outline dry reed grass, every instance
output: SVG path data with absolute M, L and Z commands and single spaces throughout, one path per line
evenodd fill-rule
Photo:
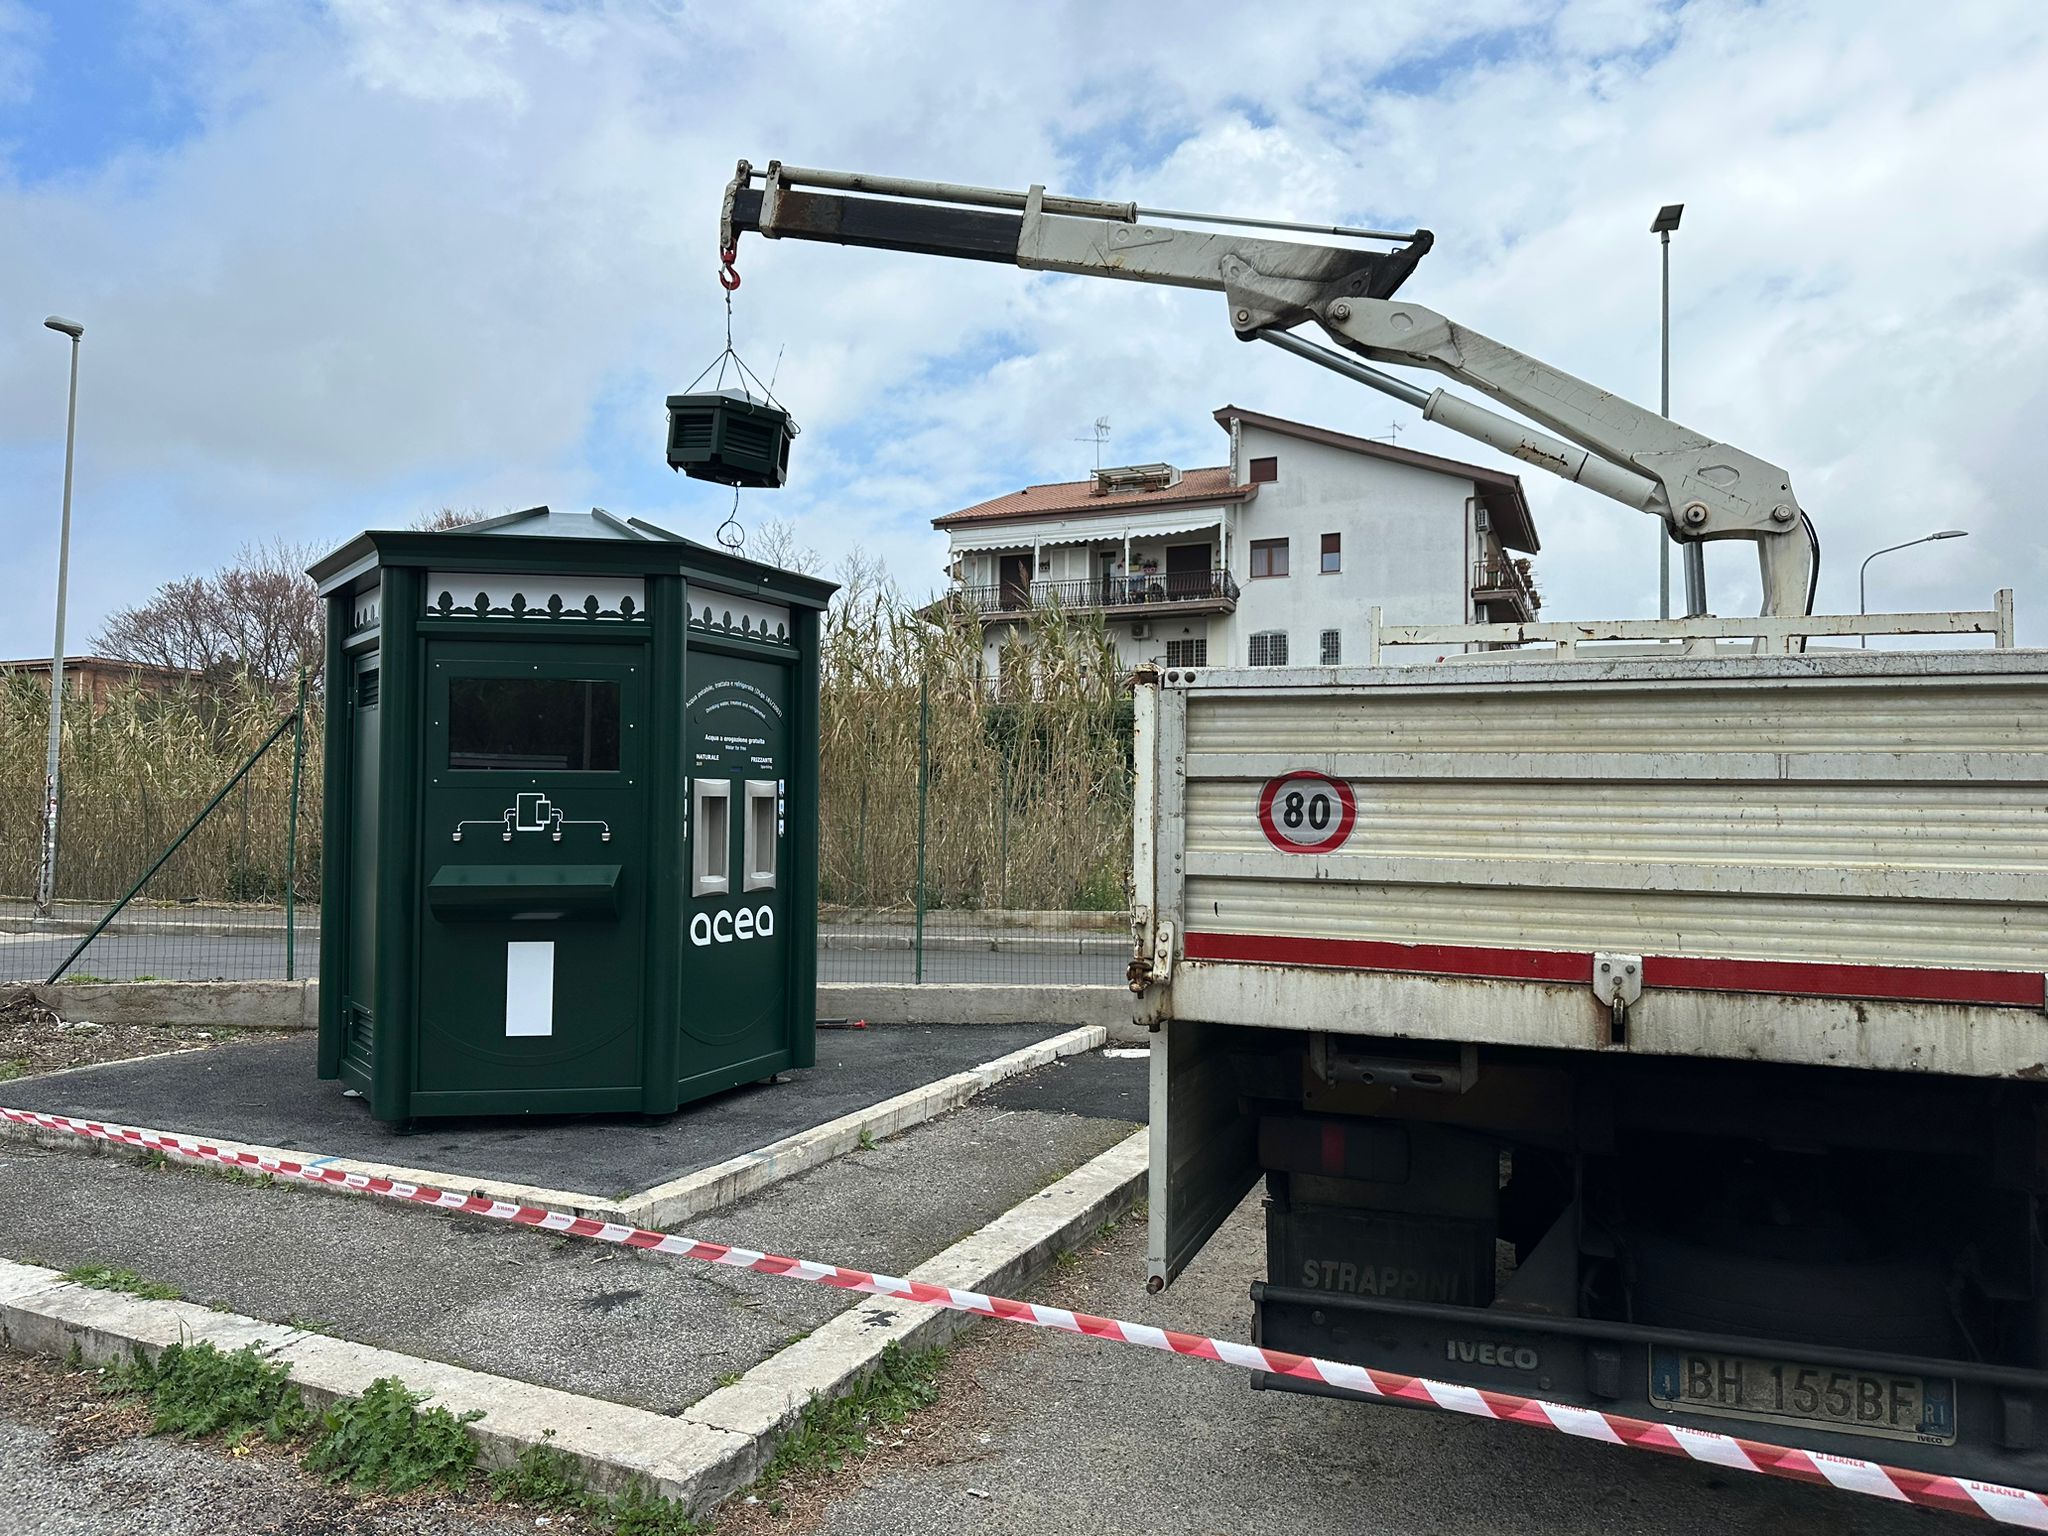
M 1113 647 L 1099 624 L 1050 611 L 1032 619 L 1028 654 L 1013 646 L 993 687 L 979 675 L 983 633 L 974 622 L 936 627 L 919 617 L 884 578 L 855 561 L 822 629 L 821 897 L 830 906 L 901 911 L 914 904 L 917 870 L 920 693 L 928 694 L 927 907 L 1115 910 L 1122 906 L 1130 833 L 1129 707 Z M 105 901 L 120 896 L 288 712 L 291 700 L 257 681 L 170 690 L 118 689 L 99 710 L 66 710 L 60 897 Z M 149 885 L 147 900 L 272 902 L 282 899 L 291 761 L 288 732 Z M 0 891 L 19 899 L 34 889 L 48 694 L 32 678 L 0 677 Z M 299 836 L 298 895 L 319 899 L 321 737 L 318 699 L 309 710 Z
M 1052 610 L 1033 615 L 1024 642 L 1007 648 L 993 688 L 980 676 L 984 631 L 972 618 L 937 627 L 917 617 L 888 583 L 855 566 L 826 620 L 821 661 L 821 896 L 828 906 L 891 910 L 912 906 L 916 890 L 921 697 L 927 758 L 925 891 L 927 908 L 1108 909 L 1121 908 L 1130 834 L 1129 713 L 1117 657 L 1101 625 Z
M 240 679 L 228 683 L 161 690 L 130 687 L 110 692 L 99 710 L 69 703 L 64 716 L 59 898 L 108 901 L 124 893 L 291 709 L 291 700 L 266 685 Z M 268 902 L 282 900 L 293 742 L 288 731 L 150 883 L 147 900 Z M 0 891 L 20 895 L 33 891 L 48 722 L 47 684 L 24 676 L 0 677 Z M 301 897 L 317 894 L 319 874 L 319 736 L 308 731 L 296 884 Z

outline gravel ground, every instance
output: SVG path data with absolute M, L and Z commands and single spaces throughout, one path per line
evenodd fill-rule
M 235 1454 L 221 1446 L 147 1437 L 147 1416 L 135 1406 L 110 1401 L 96 1392 L 94 1373 L 67 1371 L 51 1363 L 0 1354 L 0 1536 L 360 1536 L 508 1536 L 535 1531 L 532 1515 L 429 1492 L 393 1499 L 331 1489 L 301 1473 L 288 1452 L 264 1445 Z
M 32 1075 L 76 1067 L 207 1047 L 231 1039 L 245 1038 L 237 1032 L 174 1026 L 114 1025 L 61 1021 L 26 996 L 0 1006 L 0 1084 Z
M 778 1505 L 732 1506 L 719 1536 L 990 1536 L 1011 1532 L 1200 1536 L 1283 1530 L 1290 1536 L 1353 1536 L 1357 1533 L 1570 1533 L 1589 1536 L 1798 1532 L 1802 1536 L 1963 1531 L 1959 1518 L 1503 1425 L 1249 1389 L 1246 1375 L 1228 1367 L 1022 1327 L 984 1322 L 967 1336 L 945 1368 L 939 1401 L 910 1418 L 885 1445 L 838 1473 L 775 1490 Z M 1034 1298 L 1150 1324 L 1239 1339 L 1250 1337 L 1247 1285 L 1263 1259 L 1262 1216 L 1254 1194 L 1167 1293 L 1145 1296 L 1142 1221 L 1129 1221 Z

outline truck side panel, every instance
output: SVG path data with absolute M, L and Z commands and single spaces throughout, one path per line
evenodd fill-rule
M 2041 1012 L 2048 946 L 2048 673 L 2037 653 L 1851 654 L 1726 663 L 1646 660 L 1383 668 L 1276 688 L 1258 673 L 1212 674 L 1162 690 L 1161 712 L 1184 717 L 1182 845 L 1157 848 L 1160 869 L 1178 859 L 1179 958 L 1161 1012 L 1250 1025 L 1314 1016 L 1326 1030 L 2015 1076 L 2043 1071 L 2048 1039 Z M 1344 780 L 1356 798 L 1356 819 L 1341 847 L 1308 855 L 1273 847 L 1258 820 L 1261 786 L 1304 767 Z M 1612 955 L 1640 961 L 1643 990 L 1614 1036 L 1595 988 L 1595 963 Z M 1743 997 L 1806 999 L 1765 1015 Z

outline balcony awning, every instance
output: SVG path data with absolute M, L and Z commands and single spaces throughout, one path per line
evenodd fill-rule
M 1068 544 L 1121 544 L 1126 537 L 1135 540 L 1220 529 L 1225 509 L 1219 507 L 1206 509 L 1178 509 L 1116 518 L 1099 516 L 1053 519 L 1021 525 L 1012 522 L 996 528 L 951 530 L 951 547 L 957 551 L 1050 547 Z

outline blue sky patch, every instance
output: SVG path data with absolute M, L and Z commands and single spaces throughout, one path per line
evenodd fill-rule
M 203 127 L 197 93 L 191 86 L 189 49 L 173 31 L 130 0 L 86 0 L 31 9 L 40 24 L 25 98 L 0 102 L 0 153 L 21 183 L 30 184 L 87 175 L 128 151 L 160 152 L 198 134 Z

